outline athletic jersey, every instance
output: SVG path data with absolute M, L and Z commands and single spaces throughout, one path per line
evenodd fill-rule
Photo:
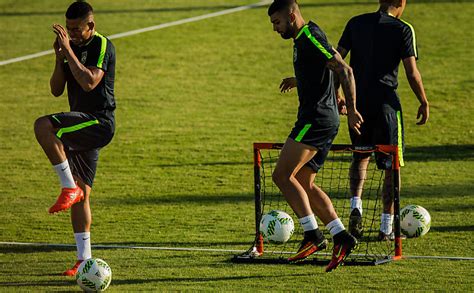
M 297 89 L 299 98 L 298 121 L 303 122 L 309 121 L 326 125 L 330 125 L 339 124 L 339 117 L 333 81 L 333 72 L 326 67 L 327 61 L 333 58 L 335 52 L 329 43 L 323 31 L 314 22 L 310 22 L 302 28 L 294 41 L 294 52 L 293 59 L 295 75 L 297 82 Z
M 371 104 L 375 103 L 378 104 L 392 101 L 380 101 L 381 98 L 373 97 L 374 96 L 380 96 L 379 92 L 389 90 L 394 91 L 398 86 L 398 82 L 397 77 L 400 60 L 413 56 L 418 59 L 414 28 L 406 22 L 381 11 L 376 12 L 360 15 L 352 18 L 347 24 L 339 42 L 339 46 L 351 52 L 350 65 L 353 69 L 356 83 L 357 95 L 357 106 L 366 106 L 369 101 L 365 101 L 365 105 L 359 103 L 359 100 L 372 99 Z
M 71 111 L 84 112 L 84 113 L 99 114 L 113 120 L 114 116 L 113 112 L 116 107 L 115 103 L 114 94 L 115 58 L 115 49 L 111 41 L 96 32 L 90 41 L 85 45 L 80 47 L 70 43 L 72 50 L 81 63 L 87 67 L 96 67 L 104 71 L 104 76 L 97 86 L 93 90 L 89 92 L 84 91 L 73 76 L 66 59 L 64 64 L 64 68 L 67 82 L 68 98 Z

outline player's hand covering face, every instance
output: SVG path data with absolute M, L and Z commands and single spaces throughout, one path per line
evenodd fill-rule
M 53 28 L 53 32 L 57 35 L 56 41 L 59 47 L 59 48 L 58 52 L 62 50 L 70 50 L 69 37 L 66 31 L 62 26 L 58 24 L 54 24 L 52 28 Z

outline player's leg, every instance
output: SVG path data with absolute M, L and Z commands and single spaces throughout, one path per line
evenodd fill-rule
M 308 195 L 310 203 L 312 209 L 325 225 L 338 217 L 334 209 L 332 202 L 327 194 L 318 186 L 314 183 L 317 172 L 321 169 L 332 145 L 328 143 L 321 145 L 319 150 L 313 158 L 304 165 L 296 175 L 297 180 L 303 187 Z
M 349 170 L 350 186 L 350 190 L 351 194 L 350 203 L 349 231 L 355 238 L 361 238 L 363 234 L 363 222 L 362 215 L 363 217 L 362 199 L 364 184 L 371 153 L 354 153 L 352 162 Z M 374 120 L 371 116 L 363 113 L 364 121 L 361 127 L 361 134 L 359 135 L 351 129 L 349 129 L 351 141 L 354 146 L 366 146 L 374 144 L 374 129 L 375 125 Z
M 76 177 L 78 185 L 84 190 L 84 200 L 76 204 L 71 207 L 71 220 L 76 244 L 77 260 L 73 267 L 63 272 L 63 275 L 68 276 L 74 276 L 77 272 L 78 267 L 83 261 L 92 257 L 91 250 L 91 240 L 90 229 L 92 222 L 92 220 L 89 199 L 91 191 L 91 187 L 83 182 L 81 179 Z
M 291 138 L 288 138 L 282 149 L 274 171 L 272 175 L 272 179 L 279 188 L 290 206 L 299 218 L 305 217 L 313 214 L 307 195 L 304 189 L 295 177 L 296 174 L 301 168 L 307 162 L 316 154 L 316 150 L 311 147 L 295 141 Z
M 311 209 L 316 215 L 322 219 L 324 224 L 328 217 L 327 209 L 329 211 L 328 205 L 332 207 L 332 203 L 331 202 L 325 193 L 313 184 L 315 172 L 309 166 L 305 165 L 298 172 L 295 177 L 307 194 L 309 199 Z M 308 217 L 304 217 L 299 219 L 304 231 L 304 237 L 296 254 L 288 259 L 290 261 L 299 261 L 318 251 L 326 249 L 328 243 L 323 234 L 320 230 L 314 214 Z M 313 192 L 322 193 L 316 200 L 314 197 Z
M 349 232 L 358 239 L 362 237 L 363 233 L 363 228 L 362 217 L 363 213 L 362 202 L 362 197 L 363 189 L 366 177 L 367 169 L 369 162 L 370 158 L 370 154 L 363 156 L 356 154 L 355 153 L 349 170 L 350 186 L 351 197 L 350 202 Z
M 54 113 L 53 115 L 45 116 L 39 118 L 35 121 L 34 128 L 35 135 L 38 142 L 43 149 L 51 164 L 56 165 L 66 161 L 66 156 L 62 142 L 56 137 L 57 128 L 54 127 L 50 117 L 54 117 Z
M 315 176 L 326 156 L 321 157 L 317 155 L 310 162 L 300 169 L 296 176 L 298 180 L 304 188 L 307 193 L 313 210 L 322 221 L 333 238 L 334 245 L 332 258 L 326 269 L 327 273 L 338 267 L 341 262 L 346 258 L 357 245 L 357 240 L 345 230 L 345 228 L 342 222 L 339 218 L 329 197 L 323 190 L 314 183 Z M 322 150 L 317 154 L 327 154 L 327 151 Z
M 56 114 L 50 120 L 56 130 L 56 137 L 61 140 L 64 146 L 64 150 L 70 166 L 71 172 L 78 183 L 78 188 L 85 193 L 86 200 L 82 202 L 79 201 L 71 204 L 71 219 L 75 236 L 77 248 L 77 261 L 75 266 L 62 274 L 74 276 L 81 261 L 91 257 L 90 238 L 91 212 L 90 213 L 89 198 L 91 189 L 95 175 L 98 159 L 99 149 L 109 143 L 113 136 L 114 131 L 113 121 L 97 117 L 90 114 L 78 112 L 69 112 Z M 57 206 L 58 202 L 53 207 Z
M 61 119 L 63 124 L 67 126 L 70 120 L 64 112 L 60 114 L 55 114 L 38 118 L 35 122 L 34 129 L 37 140 L 43 149 L 48 158 L 52 164 L 54 169 L 58 175 L 61 185 L 61 193 L 56 202 L 50 209 L 50 213 L 54 213 L 68 208 L 75 203 L 81 201 L 83 198 L 83 191 L 75 183 L 64 148 L 62 141 L 58 138 L 57 133 L 59 128 L 54 124 L 61 124 Z
M 382 194 L 383 210 L 381 217 L 380 231 L 378 237 L 379 240 L 394 240 L 393 225 L 394 218 L 393 195 L 392 161 L 392 157 L 387 155 L 377 153 L 376 156 L 377 165 L 379 169 L 384 169 L 385 171 L 384 185 Z M 401 119 L 401 107 L 399 103 L 394 103 L 392 104 L 383 106 L 380 118 L 380 124 L 381 126 L 377 135 L 379 141 L 384 144 L 398 145 L 399 149 L 400 163 L 403 164 L 403 149 L 404 145 L 403 134 L 403 123 Z M 401 181 L 397 182 L 400 186 Z
M 324 237 L 318 227 L 316 219 L 312 210 L 305 190 L 298 181 L 295 176 L 305 163 L 309 161 L 316 153 L 316 148 L 294 141 L 290 136 L 285 143 L 282 150 L 278 161 L 272 176 L 275 183 L 280 189 L 285 198 L 298 217 L 304 232 L 304 238 L 296 255 L 288 259 L 291 261 L 297 261 L 305 258 L 318 250 L 326 247 L 326 243 Z
M 84 200 L 76 204 L 71 207 L 71 221 L 73 229 L 77 252 L 77 260 L 74 266 L 70 269 L 65 271 L 62 275 L 71 276 L 75 275 L 78 267 L 82 261 L 92 257 L 91 250 L 91 228 L 92 220 L 90 206 L 90 195 L 92 186 L 96 171 L 99 152 L 98 148 L 93 150 L 81 152 L 68 152 L 74 175 L 79 185 L 84 191 Z
M 318 186 L 314 184 L 314 180 L 316 176 L 316 174 L 310 167 L 304 166 L 298 173 L 296 176 L 298 180 L 304 188 L 308 195 L 310 203 L 312 209 L 315 213 L 321 220 L 325 224 L 327 224 L 338 217 L 334 209 L 332 202 L 327 194 Z

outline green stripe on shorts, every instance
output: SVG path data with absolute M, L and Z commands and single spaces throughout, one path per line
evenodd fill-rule
M 403 142 L 402 129 L 401 116 L 401 112 L 399 111 L 397 111 L 397 122 L 398 138 L 397 142 L 398 144 L 398 150 L 400 166 L 404 166 L 403 151 Z
M 300 142 L 303 138 L 304 136 L 312 125 L 313 124 L 306 124 L 295 139 L 296 142 Z
M 87 127 L 94 125 L 99 124 L 99 121 L 97 120 L 93 120 L 85 122 L 79 124 L 68 127 L 62 128 L 60 128 L 56 135 L 59 139 L 64 133 L 68 133 L 80 130 Z

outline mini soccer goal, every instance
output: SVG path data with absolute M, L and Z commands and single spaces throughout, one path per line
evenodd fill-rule
M 399 156 L 397 146 L 387 145 L 356 147 L 349 145 L 333 145 L 322 167 L 316 175 L 315 184 L 322 188 L 329 196 L 339 217 L 347 229 L 349 224 L 350 206 L 350 177 L 349 172 L 353 154 L 359 152 L 371 153 L 371 158 L 367 169 L 362 198 L 363 206 L 363 215 L 362 219 L 364 232 L 358 246 L 345 261 L 345 265 L 376 265 L 401 258 L 402 252 L 400 233 L 399 200 Z M 295 215 L 278 188 L 272 181 L 272 175 L 282 147 L 283 143 L 254 143 L 254 179 L 255 201 L 255 238 L 250 249 L 246 252 L 233 258 L 233 262 L 256 263 L 288 263 L 287 258 L 297 251 L 303 236 L 303 231 Z M 381 214 L 383 209 L 382 194 L 384 182 L 384 171 L 377 168 L 374 156 L 375 152 L 380 152 L 392 155 L 392 170 L 394 206 L 394 223 L 395 241 L 381 241 L 377 239 L 379 231 Z M 263 215 L 272 210 L 281 210 L 292 216 L 294 220 L 295 231 L 290 239 L 285 243 L 265 242 L 259 230 L 260 222 Z M 331 258 L 332 244 L 332 238 L 322 222 L 318 218 L 318 224 L 330 243 L 327 249 L 316 253 L 300 263 L 327 264 Z

